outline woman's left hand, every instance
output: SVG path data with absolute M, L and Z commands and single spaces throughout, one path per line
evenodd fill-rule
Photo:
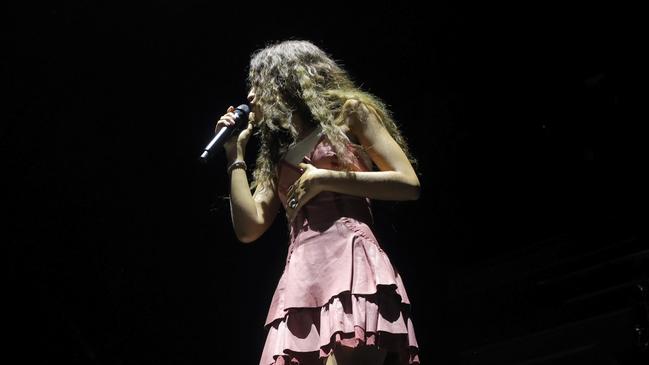
M 290 224 L 297 214 L 298 211 L 315 196 L 322 191 L 321 179 L 325 176 L 327 170 L 316 168 L 313 164 L 303 162 L 297 165 L 303 170 L 302 175 L 291 185 L 287 191 L 287 217 Z

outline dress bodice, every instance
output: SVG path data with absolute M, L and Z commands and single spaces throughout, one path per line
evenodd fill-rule
M 355 196 L 327 191 L 323 191 L 314 197 L 300 209 L 290 227 L 291 241 L 295 240 L 298 234 L 303 231 L 309 231 L 316 232 L 325 230 L 341 217 L 349 217 L 369 225 L 373 222 L 369 198 Z M 312 150 L 304 156 L 302 161 L 311 164 L 320 169 L 342 170 L 337 156 L 329 142 L 326 134 L 322 133 Z M 289 163 L 286 159 L 282 159 L 279 164 L 278 171 L 278 194 L 282 204 L 286 210 L 287 204 L 287 190 L 300 176 L 303 171 L 296 165 Z M 359 147 L 350 143 L 346 146 L 352 153 L 352 171 L 369 171 L 368 167 L 370 163 Z

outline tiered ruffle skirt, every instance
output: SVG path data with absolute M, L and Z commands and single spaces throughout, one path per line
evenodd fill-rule
M 342 218 L 325 232 L 319 232 L 311 237 L 304 236 L 289 247 L 286 265 L 274 295 L 265 325 L 268 333 L 259 365 L 321 365 L 337 346 L 354 347 L 365 346 L 388 350 L 385 365 L 419 365 L 419 349 L 411 317 L 410 303 L 400 276 L 366 224 L 350 218 Z

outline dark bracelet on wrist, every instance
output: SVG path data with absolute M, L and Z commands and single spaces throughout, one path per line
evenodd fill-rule
M 232 163 L 227 169 L 227 173 L 230 174 L 234 168 L 240 168 L 244 170 L 245 171 L 247 171 L 247 167 L 245 161 L 243 161 L 239 160 Z

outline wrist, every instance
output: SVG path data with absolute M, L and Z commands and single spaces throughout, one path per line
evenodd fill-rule
M 337 171 L 325 169 L 320 169 L 319 173 L 315 179 L 315 184 L 319 191 L 330 191 L 334 180 L 335 180 Z
M 241 169 L 245 171 L 247 171 L 247 166 L 244 160 L 236 160 L 228 165 L 227 171 L 228 175 L 231 175 L 233 170 L 237 169 Z

